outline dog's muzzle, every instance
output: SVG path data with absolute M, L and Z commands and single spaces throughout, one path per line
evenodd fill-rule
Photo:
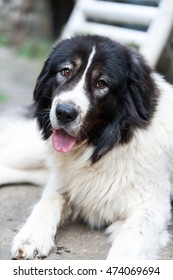
M 73 103 L 69 102 L 60 102 L 54 106 L 53 115 L 56 118 L 52 118 L 52 140 L 53 146 L 55 150 L 62 153 L 66 153 L 70 151 L 77 145 L 78 141 L 78 135 L 77 137 L 78 129 L 78 123 L 79 115 L 79 110 L 77 106 Z

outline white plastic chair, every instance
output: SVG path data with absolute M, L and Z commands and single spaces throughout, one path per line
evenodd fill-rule
M 171 32 L 173 21 L 173 0 L 154 0 L 159 6 L 136 5 L 128 3 L 131 1 L 126 1 L 127 3 L 93 0 L 76 0 L 76 4 L 66 25 L 61 36 L 64 38 L 73 36 L 77 34 L 98 34 L 108 36 L 125 44 L 136 45 L 152 67 L 155 67 Z M 133 27 L 138 25 L 142 26 L 145 31 L 137 30 Z M 132 28 L 125 27 L 130 24 Z M 94 20 L 94 22 L 89 20 L 90 19 Z

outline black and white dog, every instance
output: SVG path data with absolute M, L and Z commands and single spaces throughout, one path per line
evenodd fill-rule
M 151 70 L 141 55 L 134 50 L 104 37 L 96 36 L 80 36 L 65 40 L 55 45 L 38 78 L 34 94 L 35 116 L 37 120 L 48 150 L 47 155 L 51 170 L 51 175 L 41 199 L 34 208 L 32 213 L 26 223 L 14 239 L 12 247 L 12 258 L 21 259 L 32 259 L 47 256 L 54 246 L 54 239 L 57 228 L 63 220 L 70 216 L 74 219 L 80 216 L 92 227 L 101 227 L 106 226 L 112 240 L 112 246 L 108 255 L 108 259 L 144 259 L 157 258 L 161 248 L 165 246 L 169 239 L 167 228 L 171 213 L 171 180 L 173 137 L 173 88 L 156 73 Z

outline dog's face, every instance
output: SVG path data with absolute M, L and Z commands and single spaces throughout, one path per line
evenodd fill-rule
M 94 146 L 94 150 L 91 161 L 95 162 L 117 144 L 123 144 L 129 142 L 135 129 L 140 128 L 145 129 L 150 122 L 157 102 L 157 92 L 151 74 L 151 70 L 146 64 L 142 57 L 130 48 L 121 45 L 107 38 L 98 36 L 81 36 L 74 38 L 65 40 L 54 47 L 41 72 L 38 78 L 36 87 L 34 93 L 36 116 L 45 139 L 52 137 L 54 148 L 59 152 L 69 152 L 80 144 L 84 142 Z

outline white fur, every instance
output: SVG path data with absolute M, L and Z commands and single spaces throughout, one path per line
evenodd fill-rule
M 146 259 L 157 258 L 161 249 L 166 245 L 169 239 L 167 228 L 170 218 L 170 203 L 171 187 L 170 180 L 173 167 L 173 156 L 172 152 L 173 146 L 173 88 L 161 78 L 158 74 L 154 74 L 153 77 L 160 91 L 160 97 L 158 106 L 151 124 L 147 130 L 137 130 L 133 138 L 130 143 L 117 147 L 112 150 L 91 167 L 89 159 L 92 153 L 92 148 L 84 144 L 80 147 L 64 155 L 60 154 L 53 150 L 51 141 L 48 141 L 48 152 L 51 157 L 49 162 L 52 174 L 46 188 L 40 201 L 35 207 L 30 217 L 24 226 L 14 239 L 11 253 L 13 258 L 32 258 L 46 256 L 53 247 L 56 228 L 60 223 L 64 219 L 71 214 L 70 208 L 73 207 L 73 219 L 80 215 L 93 227 L 100 227 L 106 224 L 110 225 L 107 229 L 112 245 L 108 255 L 108 259 Z
M 45 150 L 45 143 L 42 141 L 40 141 L 40 136 L 36 127 L 36 121 L 23 119 L 19 119 L 19 117 L 15 116 L 10 118 L 6 116 L 1 116 L 0 119 L 0 185 L 18 183 L 18 184 L 25 183 L 31 183 L 41 185 L 45 184 L 47 180 L 48 176 L 44 152 Z

